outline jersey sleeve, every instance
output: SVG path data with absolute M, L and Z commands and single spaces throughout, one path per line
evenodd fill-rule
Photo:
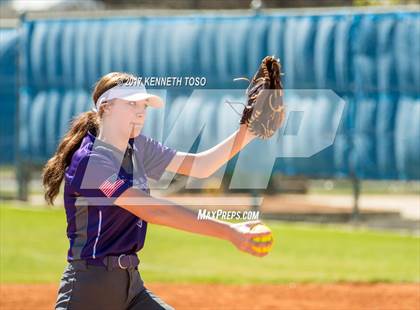
M 175 155 L 177 150 L 164 145 L 158 141 L 148 137 L 147 136 L 145 144 L 144 164 L 146 175 L 150 178 L 155 180 L 159 180 L 163 174 L 166 168 Z
M 126 190 L 132 186 L 132 182 L 130 179 L 122 177 L 119 173 L 120 169 L 112 160 L 104 156 L 97 154 L 91 154 L 83 158 L 79 163 L 70 184 L 76 195 L 84 196 L 91 205 L 112 205 L 116 199 Z

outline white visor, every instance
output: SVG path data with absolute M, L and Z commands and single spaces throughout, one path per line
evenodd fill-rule
M 114 99 L 121 99 L 129 101 L 134 101 L 147 100 L 147 106 L 158 108 L 162 107 L 164 104 L 163 100 L 158 96 L 147 93 L 146 88 L 142 84 L 138 86 L 132 86 L 118 85 L 106 91 L 100 96 L 92 109 L 93 111 L 97 112 L 101 104 L 107 101 Z

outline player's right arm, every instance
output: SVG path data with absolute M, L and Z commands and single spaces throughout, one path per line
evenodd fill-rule
M 150 223 L 169 227 L 189 232 L 218 238 L 232 242 L 238 249 L 256 256 L 263 256 L 268 253 L 260 253 L 254 250 L 253 247 L 265 247 L 269 246 L 271 242 L 263 243 L 255 243 L 252 238 L 265 235 L 268 233 L 260 233 L 250 232 L 250 228 L 259 223 L 258 221 L 233 224 L 213 219 L 198 219 L 196 212 L 166 200 L 152 197 L 142 191 L 135 188 L 129 188 L 122 193 L 113 203 L 125 209 L 140 218 Z
M 70 182 L 71 188 L 80 195 L 86 198 L 89 203 L 95 205 L 99 200 L 102 207 L 120 207 L 125 209 L 140 218 L 148 222 L 203 235 L 215 237 L 232 242 L 237 248 L 241 250 L 257 256 L 264 256 L 264 254 L 254 250 L 253 247 L 265 247 L 271 245 L 268 243 L 254 242 L 251 238 L 265 235 L 268 233 L 260 233 L 250 232 L 250 228 L 256 225 L 257 222 L 247 222 L 233 225 L 227 222 L 224 222 L 213 219 L 198 219 L 197 214 L 193 211 L 169 201 L 152 197 L 140 189 L 133 187 L 129 180 L 116 178 L 119 168 L 112 160 L 103 154 L 95 153 L 82 159 L 77 168 L 73 178 Z

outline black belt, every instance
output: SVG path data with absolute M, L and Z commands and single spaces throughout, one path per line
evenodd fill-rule
M 80 260 L 74 261 L 73 262 L 81 263 L 85 265 L 85 266 L 90 265 L 106 267 L 108 270 L 119 269 L 123 269 L 134 268 L 139 265 L 139 260 L 136 254 L 122 254 L 118 256 L 108 256 L 100 258 Z

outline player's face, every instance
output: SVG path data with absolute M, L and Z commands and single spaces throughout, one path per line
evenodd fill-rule
M 119 127 L 125 131 L 125 132 L 130 131 L 130 138 L 134 138 L 140 134 L 145 122 L 147 109 L 147 100 L 135 101 L 128 101 L 120 99 L 114 99 L 112 107 L 112 118 L 118 123 Z

